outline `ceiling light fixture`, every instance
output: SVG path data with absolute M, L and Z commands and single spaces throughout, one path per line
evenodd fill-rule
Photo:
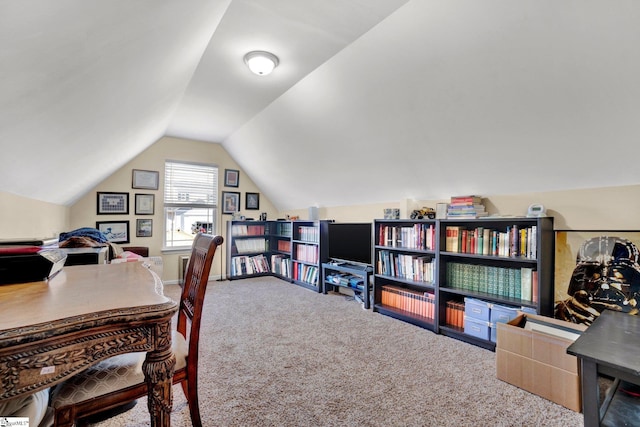
M 252 72 L 256 74 L 261 76 L 265 76 L 271 73 L 275 67 L 279 65 L 279 59 L 273 54 L 269 52 L 263 51 L 254 51 L 247 53 L 244 57 L 244 61 Z

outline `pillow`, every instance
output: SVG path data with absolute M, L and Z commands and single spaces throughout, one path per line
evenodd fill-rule
M 127 262 L 130 261 L 138 261 L 143 259 L 144 257 L 141 256 L 133 252 L 129 251 L 123 251 L 117 258 L 126 260 Z

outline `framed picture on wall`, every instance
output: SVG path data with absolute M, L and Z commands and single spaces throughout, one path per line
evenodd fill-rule
M 236 213 L 240 211 L 240 192 L 226 192 L 222 191 L 223 207 L 223 214 L 232 214 Z
M 155 197 L 154 194 L 135 194 L 135 215 L 154 215 L 154 201 Z
M 119 243 L 129 243 L 130 240 L 129 235 L 129 221 L 97 221 L 96 224 L 96 228 L 104 234 L 110 242 Z
M 129 214 L 129 193 L 109 192 L 97 192 L 97 215 L 122 214 Z
M 157 171 L 141 170 L 133 169 L 132 174 L 132 188 L 136 189 L 140 189 L 157 190 L 159 186 L 159 172 Z
M 590 325 L 606 308 L 638 315 L 640 307 L 640 231 L 584 230 L 557 230 L 555 244 L 554 299 L 554 317 L 565 320 Z
M 152 229 L 153 219 L 136 219 L 136 237 L 152 237 Z
M 245 203 L 247 211 L 248 210 L 258 210 L 259 208 L 259 193 L 253 193 L 247 192 L 246 195 L 246 199 Z
M 239 170 L 225 169 L 225 186 L 230 187 L 238 187 L 239 185 Z

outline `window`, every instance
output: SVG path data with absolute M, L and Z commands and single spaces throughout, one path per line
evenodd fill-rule
M 218 167 L 214 165 L 169 161 L 165 161 L 164 195 L 165 232 L 164 249 L 173 249 L 191 247 L 195 235 L 200 231 L 216 235 L 217 226 L 216 222 L 218 201 Z

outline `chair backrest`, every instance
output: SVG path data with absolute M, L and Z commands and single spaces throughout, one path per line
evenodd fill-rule
M 197 367 L 198 346 L 202 309 L 210 271 L 216 250 L 223 242 L 223 236 L 198 233 L 193 242 L 192 250 L 185 276 L 184 286 L 181 293 L 180 306 L 178 316 L 177 331 L 183 335 L 188 341 L 189 349 L 189 359 L 188 366 L 194 364 L 193 369 Z

